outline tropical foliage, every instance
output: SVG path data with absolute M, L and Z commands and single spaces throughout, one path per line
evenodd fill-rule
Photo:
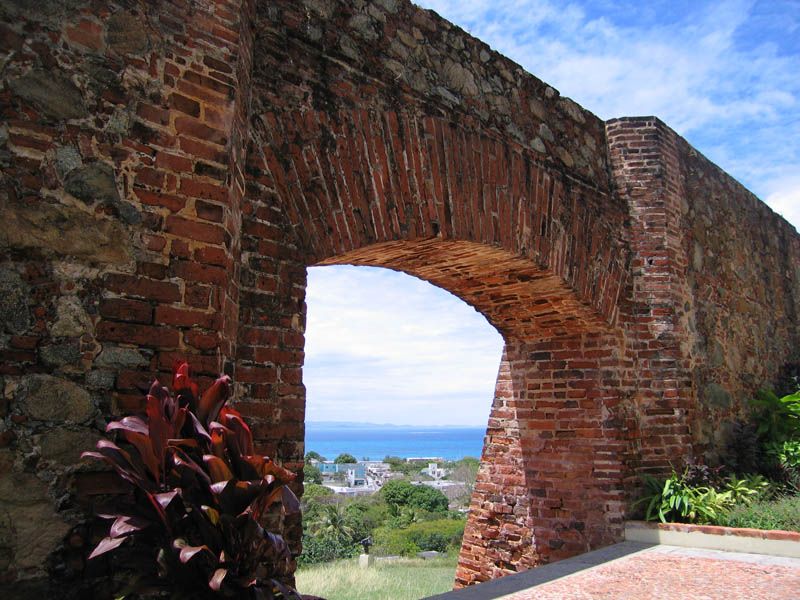
M 651 476 L 645 476 L 646 495 L 636 504 L 645 504 L 645 519 L 666 522 L 678 522 L 708 524 L 717 522 L 728 511 L 737 505 L 746 505 L 757 499 L 764 497 L 769 492 L 769 485 L 763 477 L 759 476 L 740 478 L 733 476 L 725 481 L 720 489 L 707 485 L 692 485 L 688 480 L 688 467 L 680 475 L 674 471 L 666 480 L 661 481 Z
M 286 515 L 298 512 L 299 503 L 287 485 L 295 476 L 266 457 L 255 454 L 251 431 L 238 412 L 225 405 L 230 393 L 230 377 L 222 376 L 202 395 L 190 377 L 188 363 L 180 363 L 173 372 L 172 393 L 156 380 L 147 395 L 144 412 L 109 423 L 106 431 L 117 436 L 117 442 L 101 439 L 95 450 L 82 455 L 104 461 L 133 486 L 133 502 L 115 504 L 114 511 L 100 516 L 113 519 L 108 536 L 99 543 L 89 557 L 95 559 L 109 552 L 126 550 L 125 568 L 135 571 L 139 576 L 125 593 L 166 592 L 173 598 L 211 598 L 298 599 L 297 593 L 281 582 L 290 576 L 291 555 L 283 538 L 265 529 L 266 518 L 277 510 Z
M 689 465 L 680 473 L 674 470 L 668 478 L 661 480 L 647 475 L 644 479 L 645 494 L 636 504 L 644 506 L 644 517 L 649 520 L 756 527 L 764 525 L 800 530 L 798 485 L 800 485 L 800 391 L 781 397 L 769 392 L 760 392 L 751 404 L 751 421 L 735 423 L 732 429 L 733 436 L 728 446 L 729 455 L 726 464 L 714 469 L 701 465 Z
M 446 496 L 440 491 L 424 485 L 413 485 L 407 480 L 389 480 L 382 488 L 380 492 L 389 507 L 390 511 L 394 516 L 398 516 L 404 509 L 420 510 L 432 513 L 440 512 L 446 512 L 448 508 L 448 501 Z
M 324 495 L 318 490 L 322 487 L 314 484 L 306 485 L 303 497 L 303 522 L 304 526 L 303 551 L 297 562 L 302 566 L 351 557 L 363 551 L 358 542 L 370 537 L 374 545 L 372 552 L 380 555 L 395 554 L 412 556 L 423 550 L 448 551 L 460 546 L 465 523 L 463 515 L 448 512 L 446 497 L 439 491 L 423 485 L 415 485 L 403 480 L 391 480 L 384 485 L 380 493 L 369 496 L 349 499 L 333 495 Z

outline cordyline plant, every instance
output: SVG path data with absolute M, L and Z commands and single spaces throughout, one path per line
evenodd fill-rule
M 99 543 L 89 558 L 100 556 L 125 544 L 136 559 L 150 564 L 124 564 L 140 572 L 136 592 L 165 590 L 172 597 L 209 598 L 300 599 L 299 595 L 278 580 L 289 573 L 291 557 L 284 538 L 263 529 L 266 513 L 278 503 L 286 515 L 299 512 L 298 500 L 286 484 L 296 476 L 263 456 L 255 455 L 251 431 L 239 413 L 225 404 L 230 392 L 230 377 L 222 376 L 201 396 L 190 377 L 188 363 L 180 363 L 174 370 L 172 393 L 155 381 L 147 395 L 145 412 L 109 423 L 106 432 L 116 432 L 120 446 L 108 440 L 99 440 L 95 451 L 82 454 L 109 463 L 120 476 L 134 486 L 135 503 L 99 516 L 114 519 L 108 536 Z

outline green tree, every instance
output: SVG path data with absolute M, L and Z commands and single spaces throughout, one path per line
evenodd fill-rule
M 388 517 L 388 513 L 386 503 L 382 501 L 379 495 L 374 496 L 353 499 L 346 505 L 345 510 L 347 521 L 354 532 L 353 539 L 357 541 L 363 539 L 371 534 L 374 529 L 382 525 Z
M 433 513 L 441 513 L 447 511 L 449 502 L 446 496 L 439 490 L 426 485 L 412 486 L 414 488 L 408 500 L 408 506 L 421 510 Z
M 356 458 L 352 455 L 348 453 L 341 453 L 334 459 L 334 463 L 339 464 L 353 464 L 358 462 Z
M 409 482 L 405 480 L 390 480 L 381 488 L 380 493 L 386 502 L 392 515 L 396 516 L 399 512 L 400 508 L 406 506 L 414 490 L 414 486 Z
M 317 519 L 310 524 L 310 532 L 315 535 L 319 535 L 352 540 L 354 529 L 348 522 L 347 515 L 341 504 L 336 503 L 323 506 L 318 515 Z
M 321 484 L 322 482 L 322 474 L 319 468 L 311 464 L 307 463 L 303 467 L 304 481 L 308 483 Z
M 313 460 L 316 460 L 321 462 L 325 462 L 326 458 L 315 451 L 309 451 L 305 456 L 305 460 L 307 463 Z

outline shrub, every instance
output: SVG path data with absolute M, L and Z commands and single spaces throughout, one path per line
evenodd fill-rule
M 406 530 L 381 527 L 373 530 L 373 541 L 374 543 L 373 552 L 378 555 L 392 555 L 413 556 L 422 550 L 415 543 L 410 540 L 406 534 Z
M 663 481 L 650 476 L 645 477 L 646 494 L 635 505 L 646 503 L 645 519 L 655 521 L 697 523 L 701 524 L 718 523 L 724 519 L 726 513 L 736 506 L 746 506 L 753 502 L 767 497 L 773 492 L 769 482 L 760 475 L 742 477 L 732 476 L 718 484 L 719 488 L 708 485 L 693 485 L 688 478 L 689 466 L 680 475 L 673 470 L 670 477 Z
M 774 393 L 762 391 L 757 394 L 756 399 L 752 402 L 755 420 L 758 426 L 757 433 L 765 443 L 772 443 L 781 444 L 786 441 L 793 440 L 800 440 L 800 391 L 779 398 Z
M 307 565 L 332 561 L 344 558 L 349 558 L 358 555 L 358 547 L 349 537 L 335 534 L 315 534 L 305 533 L 302 540 L 303 551 L 298 558 L 298 565 Z
M 425 485 L 414 485 L 404 480 L 391 480 L 382 487 L 380 492 L 394 516 L 398 516 L 406 508 L 415 510 L 439 513 L 446 512 L 448 507 L 448 498 L 440 491 Z
M 374 533 L 375 551 L 380 554 L 396 554 L 412 556 L 421 551 L 428 550 L 433 550 L 441 552 L 460 547 L 465 525 L 465 520 L 437 519 L 437 520 L 414 523 L 403 529 L 393 529 L 385 527 L 376 529 Z
M 98 441 L 96 451 L 82 454 L 108 463 L 124 479 L 133 485 L 134 502 L 129 505 L 116 504 L 110 518 L 115 519 L 108 534 L 89 556 L 94 558 L 124 546 L 130 551 L 124 567 L 135 570 L 140 577 L 134 590 L 165 590 L 174 598 L 299 598 L 296 592 L 283 585 L 279 580 L 288 576 L 291 558 L 285 541 L 279 536 L 264 529 L 267 514 L 275 504 L 281 504 L 285 515 L 298 512 L 299 504 L 285 483 L 293 480 L 295 475 L 254 452 L 252 434 L 239 413 L 224 405 L 229 395 L 230 377 L 222 376 L 201 396 L 189 376 L 189 365 L 183 362 L 176 367 L 173 378 L 173 396 L 156 380 L 147 395 L 145 412 L 109 423 L 106 432 L 115 432 L 120 439 L 120 446 L 106 439 Z
M 311 502 L 320 498 L 330 497 L 334 495 L 334 491 L 325 486 L 313 483 L 305 483 L 304 486 L 303 501 L 307 503 Z
M 686 480 L 686 473 L 678 474 L 674 471 L 664 482 L 650 476 L 645 477 L 646 495 L 635 504 L 646 503 L 645 520 L 658 520 L 665 522 L 706 523 L 713 522 L 721 513 L 732 505 L 732 494 L 728 492 L 718 492 L 715 488 L 704 486 L 690 486 Z
M 734 527 L 741 527 L 761 529 L 772 529 L 794 531 L 800 532 L 800 496 L 790 496 L 771 501 L 756 501 L 749 505 L 738 506 L 725 515 L 717 524 Z
M 426 485 L 415 485 L 407 504 L 412 508 L 433 513 L 441 513 L 447 511 L 449 502 L 446 496 L 439 490 Z
M 435 550 L 441 552 L 460 547 L 466 523 L 462 520 L 439 519 L 432 521 L 425 521 L 413 524 L 404 531 L 409 540 L 423 550 Z
M 391 511 L 395 515 L 399 513 L 399 507 L 406 506 L 413 491 L 414 487 L 411 483 L 405 480 L 398 480 L 394 479 L 387 482 L 383 485 L 379 493 L 384 499 Z

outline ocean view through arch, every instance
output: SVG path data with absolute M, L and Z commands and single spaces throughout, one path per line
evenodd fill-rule
M 465 456 L 480 457 L 503 344 L 502 338 L 483 316 L 454 295 L 415 277 L 384 268 L 338 265 L 309 268 L 306 360 L 303 375 L 307 390 L 306 452 L 313 451 L 332 458 L 343 452 L 374 460 L 388 456 L 411 457 L 436 457 L 453 461 Z

